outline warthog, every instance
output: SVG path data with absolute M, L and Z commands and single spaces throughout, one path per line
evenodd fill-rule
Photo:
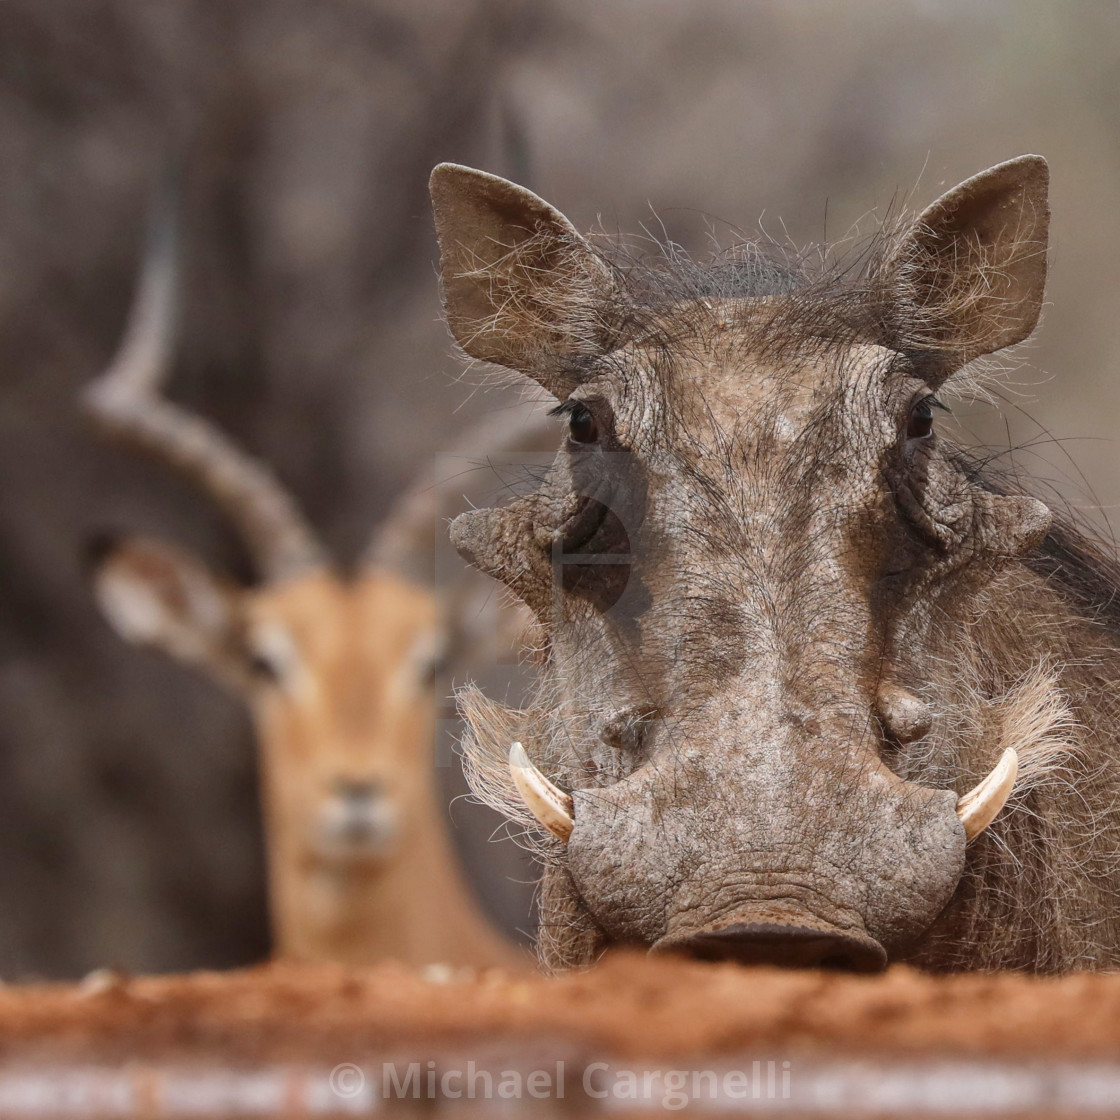
M 875 243 L 856 264 L 812 272 L 747 246 L 708 265 L 668 250 L 653 262 L 589 243 L 557 210 L 524 189 L 479 171 L 441 164 L 431 178 L 449 328 L 468 356 L 525 373 L 557 398 L 568 436 L 543 484 L 505 508 L 465 512 L 451 527 L 456 548 L 533 608 L 548 636 L 538 695 L 526 710 L 510 711 L 467 689 L 462 698 L 477 791 L 535 836 L 543 857 L 541 958 L 548 968 L 580 965 L 612 943 L 739 961 L 874 970 L 901 959 L 932 969 L 1109 967 L 1119 962 L 1116 736 L 1120 580 L 1112 560 L 1012 480 L 996 477 L 937 433 L 938 393 L 971 376 L 974 360 L 1024 340 L 1035 328 L 1043 296 L 1048 222 L 1047 163 L 1028 155 L 981 172 Z

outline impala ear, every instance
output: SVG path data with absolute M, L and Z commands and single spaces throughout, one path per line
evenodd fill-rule
M 103 537 L 90 544 L 88 552 L 94 596 L 101 611 L 120 636 L 130 643 L 159 649 L 185 663 L 200 666 L 227 682 L 241 675 L 235 588 L 212 574 L 201 562 L 169 545 L 149 539 Z
M 1044 293 L 1049 218 L 1047 162 L 1038 155 L 1025 155 L 985 170 L 949 191 L 920 215 L 886 262 L 886 281 L 900 297 L 897 345 L 903 349 L 931 351 L 942 372 L 939 382 L 973 359 L 1025 340 L 1037 325 Z
M 564 215 L 528 190 L 491 174 L 446 162 L 432 171 L 430 188 L 441 258 L 442 291 L 449 327 L 460 346 L 469 356 L 529 374 L 557 397 L 564 398 L 577 383 L 566 360 L 605 351 L 609 344 L 600 309 L 613 287 L 610 270 Z

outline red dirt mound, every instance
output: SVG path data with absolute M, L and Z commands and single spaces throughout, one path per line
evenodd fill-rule
M 0 989 L 0 1115 L 308 1115 L 401 1112 L 493 1104 L 508 1075 L 506 1115 L 583 1114 L 702 1107 L 706 1114 L 755 1108 L 804 1115 L 947 1115 L 988 1115 L 1120 1115 L 1120 976 L 1080 975 L 1055 980 L 1004 975 L 931 977 L 898 967 L 880 978 L 753 969 L 618 954 L 592 970 L 551 979 L 501 972 L 453 972 L 438 965 L 417 973 L 392 964 L 361 971 L 321 965 L 274 965 L 243 972 L 129 979 L 101 973 L 79 986 L 47 985 Z M 254 1078 L 256 1111 L 248 1107 L 245 1078 Z M 676 1070 L 688 1083 L 677 1093 Z M 536 1070 L 538 1094 L 527 1085 Z

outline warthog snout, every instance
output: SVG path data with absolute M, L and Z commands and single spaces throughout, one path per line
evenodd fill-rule
M 744 964 L 768 964 L 786 967 L 833 969 L 867 973 L 881 971 L 886 965 L 887 955 L 882 946 L 872 938 L 816 925 L 796 924 L 805 919 L 792 913 L 787 921 L 735 922 L 721 928 L 678 938 L 662 938 L 650 951 L 684 953 L 701 960 L 721 961 L 728 960 Z
M 872 971 L 885 965 L 888 953 L 910 942 L 932 923 L 953 893 L 964 866 L 966 836 L 955 810 L 957 795 L 904 781 L 882 764 L 873 750 L 836 738 L 809 739 L 789 732 L 758 735 L 758 704 L 751 707 L 754 738 L 741 733 L 702 747 L 679 746 L 686 731 L 668 723 L 647 729 L 652 758 L 629 777 L 605 789 L 581 790 L 573 794 L 574 826 L 567 848 L 568 866 L 575 885 L 612 940 L 686 952 L 694 956 L 786 965 L 813 965 Z M 719 718 L 728 726 L 727 701 L 692 715 L 685 725 Z

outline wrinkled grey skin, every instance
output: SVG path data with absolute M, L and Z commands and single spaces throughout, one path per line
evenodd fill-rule
M 526 191 L 482 173 L 442 164 L 432 179 L 449 324 L 467 354 L 527 373 L 562 401 L 571 432 L 541 488 L 502 510 L 471 511 L 453 523 L 453 540 L 466 559 L 503 581 L 535 611 L 549 643 L 538 702 L 525 712 L 489 711 L 477 695 L 465 701 L 481 795 L 510 804 L 495 763 L 509 742 L 484 743 L 487 720 L 522 739 L 540 770 L 573 794 L 575 826 L 567 845 L 549 841 L 542 897 L 542 959 L 550 968 L 585 963 L 611 942 L 712 957 L 873 970 L 896 958 L 932 966 L 1061 968 L 1115 959 L 1116 923 L 1102 916 L 1110 884 L 1095 880 L 1084 855 L 1085 829 L 1061 826 L 1072 802 L 1068 786 L 1024 794 L 1020 815 L 967 848 L 955 801 L 993 766 L 1009 727 L 1007 696 L 1034 665 L 1055 664 L 1054 695 L 1115 674 L 1115 651 L 1069 594 L 1028 564 L 1055 540 L 1042 502 L 983 484 L 927 423 L 932 393 L 972 359 L 1023 339 L 1036 325 L 1045 275 L 1046 166 L 1026 156 L 978 176 L 948 195 L 881 251 L 859 284 L 800 281 L 776 269 L 653 273 L 606 262 L 556 211 Z M 1109 813 L 1113 774 L 1098 772 L 1094 825 Z M 1090 914 L 1093 933 L 1072 932 Z
M 890 507 L 877 463 L 897 441 L 898 420 L 922 384 L 889 373 L 891 355 L 867 346 L 832 369 L 833 354 L 785 357 L 781 371 L 767 372 L 764 328 L 738 310 L 740 322 L 685 366 L 662 370 L 673 416 L 642 416 L 632 404 L 650 399 L 653 385 L 634 391 L 634 376 L 651 367 L 656 357 L 636 346 L 572 398 L 614 402 L 612 439 L 639 459 L 648 482 L 638 555 L 649 606 L 635 615 L 581 611 L 553 631 L 554 657 L 577 694 L 611 698 L 608 712 L 656 704 L 660 716 L 628 750 L 637 766 L 617 785 L 576 792 L 576 828 L 568 848 L 568 867 L 582 898 L 612 939 L 663 944 L 732 924 L 794 920 L 803 928 L 821 923 L 889 947 L 904 942 L 928 926 L 952 893 L 963 866 L 964 841 L 953 794 L 904 783 L 882 764 L 868 720 L 881 667 L 850 639 L 882 629 L 866 588 L 888 558 Z M 570 451 L 572 473 L 594 472 L 598 449 Z M 820 449 L 823 426 L 829 448 L 859 446 L 865 454 L 833 460 Z M 624 875 L 602 874 L 604 836 Z M 607 767 L 610 745 L 592 743 L 591 760 Z M 641 673 L 618 672 L 613 663 L 632 666 L 640 659 Z M 881 387 L 882 399 L 869 411 L 867 397 Z M 730 456 L 712 452 L 721 442 L 734 448 Z M 739 417 L 769 418 L 748 426 Z

